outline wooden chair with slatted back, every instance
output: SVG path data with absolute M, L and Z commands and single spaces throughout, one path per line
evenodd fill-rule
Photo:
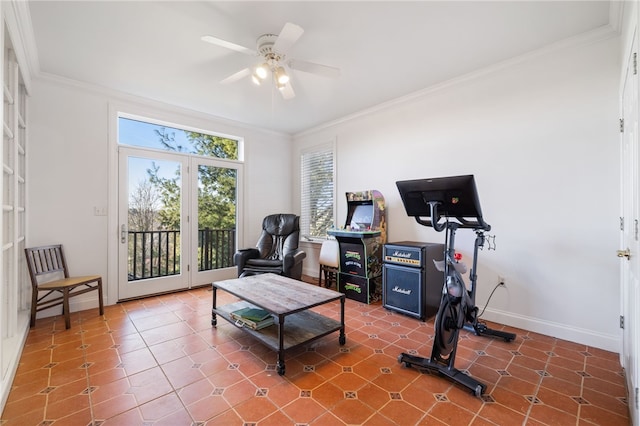
M 64 316 L 66 330 L 71 327 L 69 304 L 69 298 L 93 291 L 98 291 L 99 307 L 100 316 L 104 314 L 102 286 L 102 277 L 98 275 L 80 276 L 75 277 L 70 276 L 62 247 L 62 245 L 50 245 L 24 249 L 32 285 L 32 296 L 30 326 L 35 326 L 36 312 L 56 306 L 62 305 L 62 312 Z M 50 295 L 56 296 L 51 299 Z

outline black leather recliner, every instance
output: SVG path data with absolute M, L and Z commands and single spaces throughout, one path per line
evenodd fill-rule
M 301 280 L 303 260 L 306 256 L 305 252 L 298 248 L 299 240 L 299 217 L 293 214 L 272 214 L 263 219 L 261 234 L 255 248 L 241 249 L 234 254 L 234 262 L 237 267 L 239 277 L 272 272 L 299 280 Z

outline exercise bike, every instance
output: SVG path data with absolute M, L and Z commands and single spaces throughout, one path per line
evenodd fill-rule
M 485 244 L 485 233 L 492 228 L 482 218 L 473 175 L 441 178 L 413 181 L 397 182 L 407 213 L 415 218 L 419 224 L 432 227 L 439 232 L 446 230 L 444 260 L 436 263 L 436 268 L 444 272 L 444 281 L 441 300 L 434 324 L 435 335 L 430 359 L 403 353 L 398 357 L 398 362 L 407 367 L 415 367 L 436 372 L 467 388 L 476 396 L 480 397 L 486 391 L 486 385 L 454 367 L 459 331 L 465 329 L 479 336 L 491 336 L 501 338 L 508 342 L 515 339 L 515 334 L 491 329 L 478 321 L 478 309 L 475 304 L 477 259 L 478 251 Z M 462 274 L 466 273 L 466 267 L 456 258 L 455 247 L 456 231 L 461 228 L 472 229 L 476 234 L 470 278 L 470 289 L 466 287 Z

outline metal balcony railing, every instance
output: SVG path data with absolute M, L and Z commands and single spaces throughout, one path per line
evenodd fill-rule
M 128 281 L 132 281 L 180 274 L 180 252 L 181 246 L 180 231 L 176 230 L 168 231 L 129 231 Z M 233 266 L 233 256 L 235 252 L 235 229 L 214 229 L 206 228 L 198 230 L 198 271 L 202 271 L 229 267 Z

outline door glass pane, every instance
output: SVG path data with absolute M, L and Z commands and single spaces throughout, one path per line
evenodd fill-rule
M 237 170 L 233 169 L 206 165 L 198 165 L 198 271 L 204 271 L 229 267 L 233 266 L 233 256 L 235 252 L 237 175 Z
M 167 276 L 180 274 L 181 224 L 181 162 L 133 157 L 129 157 L 128 168 L 128 281 Z

